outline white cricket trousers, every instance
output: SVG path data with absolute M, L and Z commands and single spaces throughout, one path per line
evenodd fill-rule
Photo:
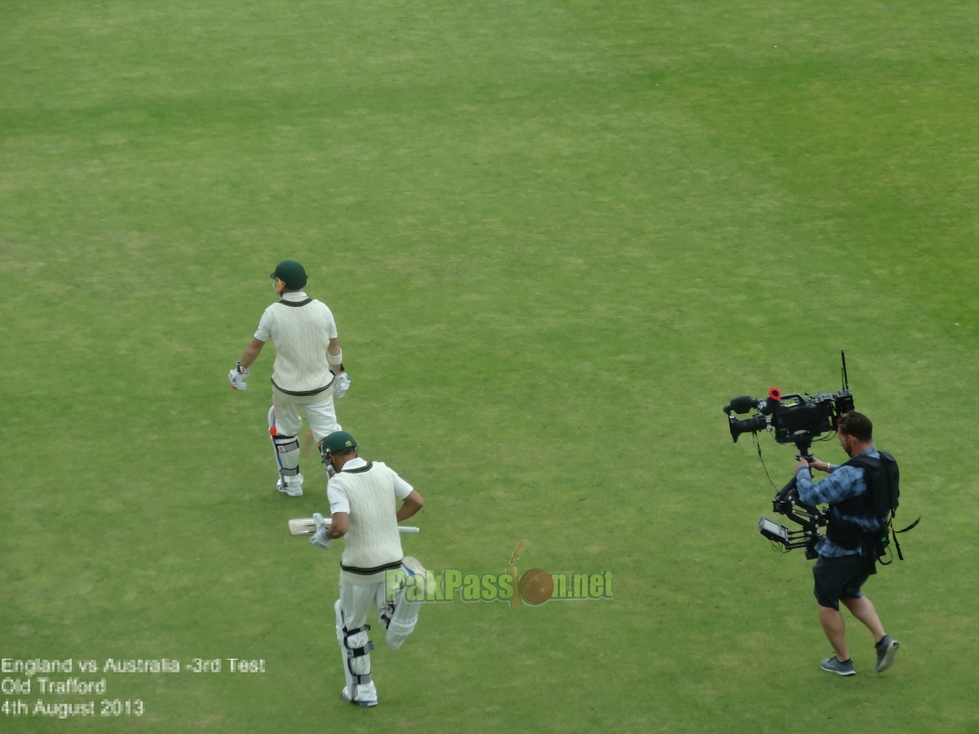
M 332 387 L 311 396 L 297 396 L 284 393 L 273 386 L 273 416 L 278 436 L 299 436 L 302 426 L 301 408 L 305 411 L 314 438 L 317 443 L 331 433 L 342 429 L 336 419 Z

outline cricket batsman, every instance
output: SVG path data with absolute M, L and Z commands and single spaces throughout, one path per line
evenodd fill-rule
M 424 499 L 394 471 L 381 462 L 368 462 L 358 456 L 356 440 L 346 431 L 338 431 L 326 436 L 321 443 L 322 458 L 334 472 L 328 481 L 327 494 L 332 520 L 328 525 L 320 515 L 313 515 L 318 529 L 309 542 L 327 550 L 332 540 L 344 537 L 344 547 L 340 561 L 340 598 L 335 602 L 336 632 L 342 658 L 346 685 L 341 692 L 342 699 L 356 705 L 370 707 L 377 706 L 377 690 L 371 673 L 370 652 L 375 645 L 368 638 L 367 616 L 372 604 L 377 607 L 379 620 L 387 630 L 386 642 L 396 650 L 414 628 L 420 604 L 407 602 L 403 584 L 390 601 L 387 586 L 390 572 L 399 572 L 400 578 L 426 572 L 416 560 L 403 554 L 398 524 L 416 514 L 424 505 Z
M 265 309 L 253 338 L 228 376 L 231 388 L 245 391 L 249 369 L 269 340 L 273 341 L 276 353 L 272 378 L 272 405 L 268 413 L 268 426 L 274 449 L 279 476 L 276 489 L 292 498 L 302 496 L 303 476 L 299 468 L 300 446 L 299 437 L 302 426 L 301 407 L 305 412 L 317 444 L 329 433 L 340 430 L 335 414 L 334 399 L 343 397 L 351 382 L 345 371 L 336 324 L 331 310 L 323 303 L 308 296 L 303 290 L 307 282 L 307 273 L 300 263 L 293 260 L 279 262 L 271 276 L 278 301 Z

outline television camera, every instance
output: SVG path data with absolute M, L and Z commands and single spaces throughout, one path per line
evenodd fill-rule
M 840 416 L 854 409 L 854 400 L 848 384 L 845 353 L 841 350 L 843 388 L 834 394 L 822 393 L 812 396 L 797 394 L 784 394 L 776 387 L 771 388 L 766 399 L 761 400 L 748 396 L 737 397 L 722 409 L 728 417 L 730 432 L 735 443 L 744 432 L 755 435 L 764 429 L 772 432 L 777 443 L 795 445 L 799 452 L 798 458 L 813 459 L 810 449 L 813 441 L 835 430 Z M 819 530 L 828 523 L 828 510 L 821 510 L 800 501 L 794 476 L 773 498 L 773 511 L 784 516 L 801 527 L 793 530 L 763 517 L 759 520 L 759 530 L 762 535 L 786 551 L 804 547 L 808 559 L 816 558 L 815 545 L 823 537 Z M 736 418 L 734 414 L 743 414 L 756 412 L 747 419 Z

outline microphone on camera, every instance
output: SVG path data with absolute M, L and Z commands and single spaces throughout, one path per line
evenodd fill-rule
M 742 396 L 732 399 L 730 403 L 723 408 L 724 412 L 729 415 L 733 412 L 740 414 L 746 413 L 755 408 L 764 415 L 770 415 L 778 406 L 781 395 L 780 390 L 776 387 L 772 387 L 768 393 L 768 400 L 759 400 L 750 396 Z

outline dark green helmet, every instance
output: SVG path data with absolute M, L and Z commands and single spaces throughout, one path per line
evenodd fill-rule
M 358 446 L 357 442 L 352 435 L 345 431 L 337 431 L 328 435 L 322 440 L 321 447 L 321 452 L 342 453 Z
M 307 275 L 303 267 L 299 262 L 292 260 L 286 260 L 279 263 L 276 267 L 274 272 L 270 276 L 271 278 L 281 280 L 289 290 L 298 290 L 303 288 L 307 282 Z

